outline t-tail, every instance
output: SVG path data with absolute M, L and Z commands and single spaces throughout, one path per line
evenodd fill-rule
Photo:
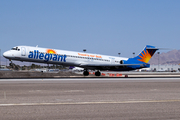
M 123 62 L 126 64 L 147 64 L 156 51 L 159 50 L 159 49 L 154 46 L 148 45 L 147 44 L 142 52 L 141 51 L 139 55 L 133 58 L 130 58 L 126 61 Z

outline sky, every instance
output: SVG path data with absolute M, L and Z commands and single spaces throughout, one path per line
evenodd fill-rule
M 133 57 L 133 51 L 137 56 L 147 44 L 162 48 L 180 49 L 180 0 L 0 0 L 0 44 L 1 54 L 15 46 L 21 45 L 34 46 L 38 45 L 40 47 L 76 51 L 82 52 L 85 48 L 88 53 L 92 53 L 116 56 L 120 53 L 124 57 Z M 166 50 L 161 52 L 167 52 Z

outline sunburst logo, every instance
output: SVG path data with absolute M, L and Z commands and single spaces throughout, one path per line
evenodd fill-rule
M 46 52 L 52 54 L 56 54 L 56 51 L 51 49 L 47 49 Z
M 147 51 L 149 50 L 143 50 L 143 52 L 141 52 L 139 56 L 139 57 L 142 58 L 137 60 L 147 63 L 148 63 L 151 58 L 153 54 L 152 52 L 152 54 Z

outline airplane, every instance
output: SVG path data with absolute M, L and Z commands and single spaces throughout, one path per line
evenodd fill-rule
M 118 57 L 105 55 L 96 54 L 79 52 L 62 50 L 43 48 L 36 46 L 37 47 L 27 46 L 18 46 L 14 47 L 10 50 L 3 53 L 3 56 L 8 59 L 12 62 L 11 60 L 23 61 L 32 62 L 42 63 L 53 64 L 57 64 L 65 66 L 72 66 L 84 68 L 83 76 L 88 76 L 89 74 L 88 70 L 95 70 L 95 75 L 100 77 L 101 73 L 100 71 L 108 70 L 111 71 L 127 71 L 150 67 L 150 64 L 148 64 L 149 61 L 154 54 L 159 49 L 154 46 L 148 45 L 146 45 L 142 52 L 139 53 L 139 55 L 133 58 Z

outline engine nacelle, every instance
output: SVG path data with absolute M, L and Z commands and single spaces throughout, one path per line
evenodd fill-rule
M 124 61 L 122 60 L 121 59 L 120 64 L 124 64 Z

